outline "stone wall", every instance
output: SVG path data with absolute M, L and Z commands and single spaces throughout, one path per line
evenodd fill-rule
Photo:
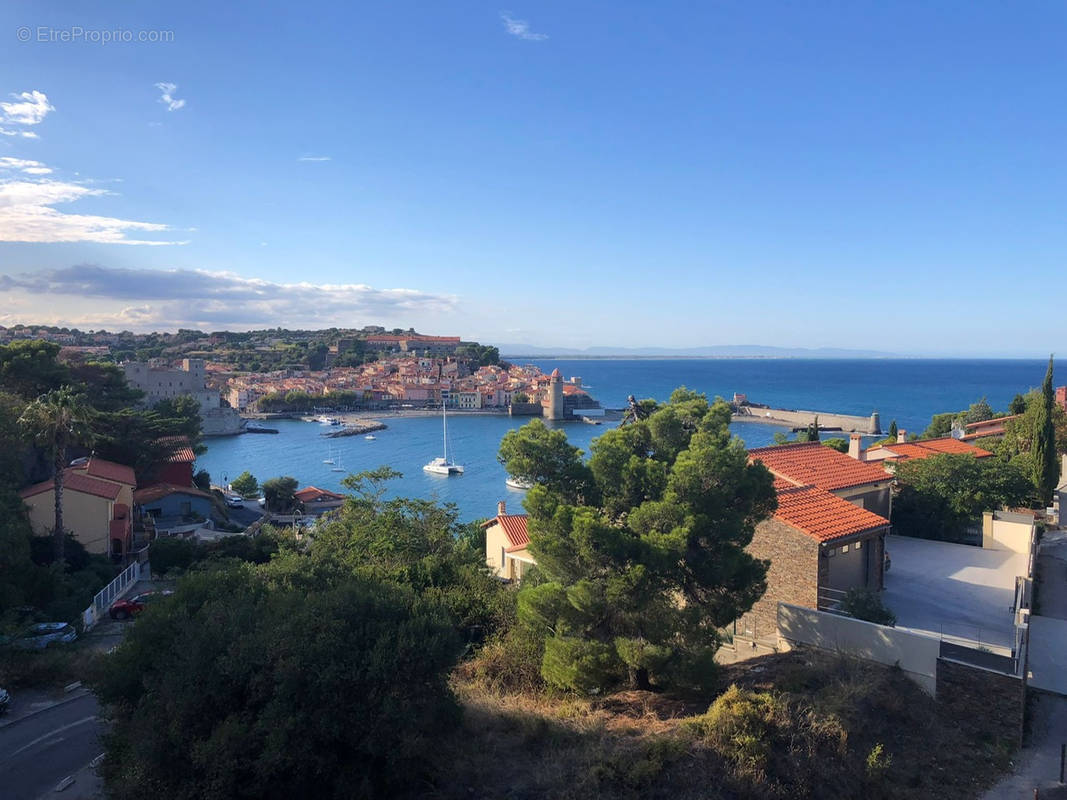
M 767 575 L 767 589 L 764 595 L 737 624 L 737 630 L 755 638 L 775 637 L 777 629 L 778 602 L 783 602 L 811 608 L 817 608 L 818 593 L 819 543 L 807 535 L 778 520 L 770 519 L 758 524 L 753 539 L 746 549 L 754 557 L 771 561 Z
M 957 718 L 989 735 L 1009 741 L 1015 746 L 1022 746 L 1025 707 L 1025 683 L 1021 678 L 978 668 L 940 657 L 937 662 L 937 697 Z

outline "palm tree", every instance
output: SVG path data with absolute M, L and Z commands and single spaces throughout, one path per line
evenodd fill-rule
M 62 500 L 64 469 L 67 463 L 67 448 L 73 442 L 87 442 L 90 437 L 89 422 L 93 411 L 82 396 L 68 385 L 42 395 L 26 407 L 19 420 L 19 424 L 34 443 L 50 451 L 53 459 L 55 511 L 55 525 L 53 531 L 53 540 L 55 560 L 62 565 L 65 557 L 65 532 L 63 521 Z

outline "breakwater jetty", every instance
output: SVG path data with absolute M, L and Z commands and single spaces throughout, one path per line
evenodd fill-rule
M 386 429 L 387 425 L 379 421 L 371 420 L 345 424 L 345 426 L 340 429 L 323 433 L 322 435 L 328 438 L 337 438 L 351 436 L 356 436 Z
M 879 414 L 876 410 L 869 416 L 845 415 L 832 412 L 775 408 L 768 406 L 749 402 L 743 395 L 735 395 L 732 407 L 735 419 L 739 421 L 752 422 L 760 422 L 799 429 L 809 427 L 817 417 L 820 429 L 876 435 L 882 434 Z

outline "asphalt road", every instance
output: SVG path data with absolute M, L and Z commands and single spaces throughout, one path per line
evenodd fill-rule
M 6 800 L 34 800 L 47 792 L 51 792 L 62 779 L 76 773 L 103 751 L 99 739 L 102 728 L 97 701 L 93 695 L 87 694 L 0 728 L 0 795 Z

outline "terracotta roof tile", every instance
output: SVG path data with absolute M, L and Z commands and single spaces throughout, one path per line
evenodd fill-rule
M 483 527 L 487 527 L 497 524 L 502 527 L 509 544 L 507 551 L 511 552 L 526 548 L 530 542 L 527 530 L 527 515 L 513 515 L 503 514 L 484 522 Z
M 915 460 L 941 454 L 970 454 L 977 458 L 991 457 L 993 453 L 950 437 L 903 443 L 892 443 L 883 446 L 892 453 L 886 460 Z
M 892 480 L 890 476 L 880 467 L 854 459 L 847 455 L 818 443 L 800 443 L 796 444 L 759 448 L 748 451 L 751 461 L 760 461 L 774 474 L 799 484 L 811 485 L 828 490 L 833 490 Z
M 167 436 L 157 440 L 158 444 L 170 445 L 172 449 L 170 455 L 163 459 L 169 463 L 193 463 L 195 460 L 195 455 L 192 449 L 188 438 L 184 436 Z
M 141 505 L 155 501 L 172 494 L 182 494 L 213 499 L 212 495 L 196 488 L 180 486 L 166 483 L 158 483 L 135 491 L 133 497 L 135 503 Z
M 87 474 L 93 477 L 125 484 L 131 486 L 136 486 L 136 477 L 132 467 L 98 458 L 93 456 L 84 466 L 76 469 L 82 469 Z
M 71 491 L 103 498 L 114 501 L 119 495 L 121 487 L 116 483 L 87 476 L 84 471 L 68 468 L 64 473 L 63 488 L 64 492 Z M 24 499 L 52 490 L 54 486 L 53 480 L 49 480 L 23 489 L 19 494 Z
M 317 500 L 344 500 L 344 496 L 340 494 L 336 493 L 313 486 L 309 486 L 294 493 L 294 496 L 302 502 L 309 502 Z
M 888 520 L 838 497 L 828 491 L 812 486 L 802 486 L 778 491 L 778 507 L 773 517 L 821 542 L 826 542 L 890 525 Z

